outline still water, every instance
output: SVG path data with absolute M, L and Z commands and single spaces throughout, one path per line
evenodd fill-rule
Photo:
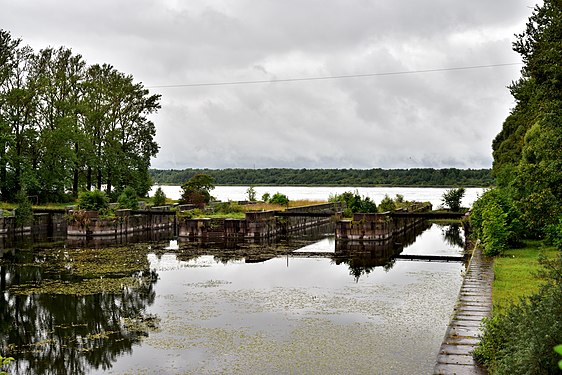
M 405 200 L 423 202 L 431 202 L 434 209 L 437 209 L 442 203 L 441 197 L 448 188 L 392 187 L 321 187 L 286 186 L 255 186 L 256 198 L 260 199 L 264 193 L 268 193 L 272 195 L 278 192 L 284 194 L 291 200 L 312 200 L 310 201 L 328 200 L 330 196 L 343 193 L 347 191 L 355 192 L 356 191 L 362 196 L 371 198 L 377 205 L 387 195 L 392 198 L 399 194 L 403 195 Z M 249 186 L 217 186 L 211 192 L 212 196 L 221 201 L 243 201 L 248 199 L 247 190 Z M 472 204 L 483 191 L 483 188 L 466 188 L 462 203 L 462 207 L 470 207 Z M 181 190 L 180 186 L 169 186 L 163 185 L 160 186 L 168 198 L 179 199 L 181 195 Z M 149 194 L 151 197 L 159 186 L 153 186 Z
M 134 374 L 423 374 L 431 372 L 462 281 L 463 264 L 398 260 L 381 255 L 378 249 L 363 245 L 361 252 L 347 256 L 335 256 L 341 250 L 331 234 L 317 233 L 311 238 L 273 244 L 257 244 L 263 254 L 274 254 L 257 259 L 241 255 L 248 251 L 245 245 L 227 253 L 223 246 L 197 243 L 167 242 L 136 244 L 136 254 L 145 254 L 137 260 L 147 264 L 141 281 L 135 284 L 123 284 L 118 291 L 87 294 L 17 293 L 17 286 L 24 283 L 47 284 L 63 281 L 65 285 L 75 282 L 68 271 L 76 253 L 63 247 L 14 251 L 0 266 L 0 352 L 16 357 L 17 361 L 12 367 L 13 373 Z M 432 224 L 422 228 L 396 248 L 393 244 L 384 253 L 456 255 L 462 253 L 464 235 L 458 226 Z M 271 249 L 286 246 L 286 255 L 276 255 Z M 61 259 L 60 267 L 46 266 Z M 49 258 L 53 252 L 61 255 L 56 258 Z

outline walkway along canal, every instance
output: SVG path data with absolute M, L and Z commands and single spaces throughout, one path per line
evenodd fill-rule
M 482 255 L 481 249 L 477 243 L 473 250 L 466 274 L 459 295 L 457 305 L 439 352 L 436 365 L 433 374 L 455 374 L 459 375 L 468 374 L 474 375 L 487 374 L 486 370 L 475 363 L 472 354 L 480 339 L 482 333 L 481 326 L 483 318 L 491 316 L 492 304 L 492 284 L 494 276 L 492 259 Z

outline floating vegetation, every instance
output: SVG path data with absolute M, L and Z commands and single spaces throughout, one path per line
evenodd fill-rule
M 54 249 L 35 249 L 31 257 L 27 256 L 27 261 L 13 266 L 21 273 L 24 268 L 37 270 L 30 276 L 28 280 L 9 287 L 8 292 L 21 295 L 42 294 L 61 294 L 86 295 L 100 293 L 118 293 L 131 288 L 137 288 L 156 279 L 157 275 L 150 271 L 147 255 L 149 248 L 145 245 L 136 245 L 118 247 L 71 249 L 64 248 Z
M 101 293 L 118 293 L 130 288 L 137 288 L 151 281 L 149 277 L 132 277 L 108 278 L 85 279 L 80 281 L 71 282 L 60 280 L 47 280 L 39 284 L 20 284 L 12 287 L 8 290 L 13 294 L 20 295 L 44 294 L 81 295 L 87 295 Z

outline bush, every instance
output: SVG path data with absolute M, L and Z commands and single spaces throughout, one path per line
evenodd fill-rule
M 139 208 L 138 202 L 138 198 L 136 192 L 134 188 L 127 186 L 119 196 L 117 200 L 118 206 L 121 209 L 130 209 L 135 210 Z
M 463 197 L 465 193 L 465 188 L 455 188 L 447 191 L 443 193 L 442 197 L 442 201 L 444 205 L 450 208 L 450 210 L 457 212 L 461 209 L 461 202 Z
M 562 216 L 560 216 L 557 224 L 553 224 L 549 225 L 545 228 L 545 243 L 555 246 L 558 250 L 562 250 Z
M 539 292 L 512 305 L 503 312 L 485 321 L 483 335 L 479 344 L 474 353 L 475 359 L 488 367 L 491 373 L 512 374 L 559 374 L 558 362 L 559 358 L 557 353 L 553 349 L 562 339 L 562 321 L 559 316 L 562 309 L 562 254 L 558 254 L 554 260 L 540 260 L 542 267 L 541 275 L 546 281 Z
M 214 213 L 230 214 L 235 213 L 240 213 L 244 212 L 244 208 L 240 205 L 236 203 L 228 202 L 222 202 L 214 204 L 213 209 Z
M 387 195 L 385 195 L 385 196 L 381 201 L 379 205 L 379 212 L 388 212 L 393 211 L 396 209 L 396 205 L 393 199 L 391 198 Z
M 248 198 L 249 201 L 252 202 L 256 201 L 256 191 L 254 187 L 252 186 L 250 186 L 246 191 Z
M 484 247 L 483 252 L 485 256 L 494 256 L 500 254 L 507 247 L 508 237 L 508 230 L 506 220 L 507 214 L 504 213 L 499 205 L 495 203 L 486 206 L 482 214 L 482 235 L 481 239 Z
M 16 226 L 21 228 L 27 226 L 31 224 L 33 220 L 33 216 L 32 205 L 27 196 L 27 193 L 25 189 L 21 189 L 16 195 L 17 208 L 15 212 L 16 222 Z
M 284 206 L 288 206 L 289 202 L 289 198 L 285 195 L 278 192 L 277 192 L 269 199 L 269 203 L 274 204 L 282 205 Z
M 109 205 L 109 200 L 105 192 L 98 190 L 94 190 L 92 191 L 87 191 L 80 193 L 78 200 L 78 205 L 80 209 L 87 210 L 94 210 L 98 211 L 100 210 L 107 209 Z
M 484 242 L 484 212 L 492 205 L 497 205 L 501 210 L 502 214 L 505 214 L 502 219 L 505 223 L 505 228 L 507 233 L 506 243 L 513 247 L 518 246 L 525 233 L 522 223 L 520 219 L 520 214 L 510 196 L 504 190 L 496 189 L 490 189 L 485 192 L 474 202 L 469 219 L 471 227 L 476 236 Z M 488 219 L 487 224 L 493 224 L 493 219 L 489 217 L 490 213 L 488 213 Z M 490 227 L 487 231 L 489 236 L 493 231 Z M 497 211 L 497 209 L 491 209 Z
M 358 190 L 354 192 L 345 192 L 341 194 L 329 197 L 329 202 L 341 202 L 345 204 L 346 208 L 344 211 L 344 216 L 349 217 L 354 213 L 377 213 L 377 207 L 375 203 L 368 197 L 362 197 L 358 194 Z
M 161 187 L 157 187 L 159 188 L 155 191 L 153 198 L 153 205 L 156 206 L 162 206 L 166 204 L 166 200 L 167 198 Z

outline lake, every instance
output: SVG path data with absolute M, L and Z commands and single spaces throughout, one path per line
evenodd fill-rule
M 341 194 L 347 191 L 357 192 L 362 196 L 369 197 L 378 204 L 388 194 L 392 199 L 398 194 L 404 195 L 404 200 L 426 202 L 431 202 L 434 209 L 438 208 L 442 203 L 441 197 L 449 188 L 393 187 L 313 187 L 291 186 L 254 186 L 256 193 L 256 198 L 260 199 L 264 193 L 268 193 L 272 195 L 278 192 L 284 194 L 291 200 L 310 200 L 315 201 L 322 200 L 326 201 L 329 197 L 337 194 Z M 249 186 L 217 186 L 211 192 L 212 196 L 221 201 L 243 201 L 248 199 L 247 190 Z M 465 194 L 462 201 L 463 207 L 470 207 L 472 204 L 483 191 L 483 188 L 466 188 Z M 168 198 L 178 200 L 181 195 L 181 190 L 180 186 L 171 186 L 163 185 L 160 186 Z M 154 185 L 149 194 L 151 196 L 158 187 Z
M 6 249 L 0 263 L 0 354 L 14 356 L 16 361 L 10 368 L 11 373 L 32 374 L 217 374 L 336 374 L 418 374 L 431 373 L 459 292 L 465 265 L 460 262 L 431 262 L 394 259 L 395 254 L 456 255 L 463 253 L 464 233 L 458 225 L 427 224 L 390 244 L 375 246 L 369 243 L 347 245 L 335 240 L 332 229 L 322 229 L 271 242 L 209 243 L 172 238 L 163 241 L 122 244 L 117 247 L 56 243 Z M 373 197 L 401 194 L 410 200 L 439 201 L 444 189 L 360 188 L 359 193 Z M 351 190 L 346 188 L 256 187 L 257 191 L 281 192 L 294 199 L 326 199 L 328 195 Z M 217 198 L 235 200 L 244 197 L 246 187 L 218 187 L 214 192 Z M 163 187 L 170 198 L 173 187 Z M 472 198 L 482 190 L 469 190 Z

